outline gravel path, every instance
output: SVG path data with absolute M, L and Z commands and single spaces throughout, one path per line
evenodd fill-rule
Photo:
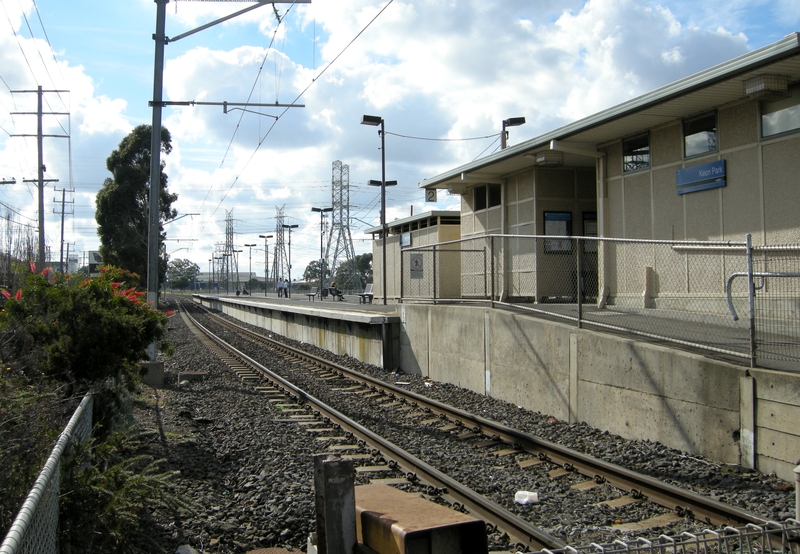
M 176 488 L 197 506 L 197 513 L 183 522 L 161 519 L 159 531 L 166 550 L 173 553 L 179 544 L 190 544 L 200 552 L 241 552 L 258 547 L 303 547 L 313 524 L 312 455 L 322 449 L 294 424 L 274 422 L 280 415 L 211 355 L 186 328 L 179 316 L 173 317 L 169 334 L 178 354 L 166 362 L 166 383 L 162 389 L 148 389 L 136 409 L 141 426 L 159 431 L 149 446 L 153 455 L 167 458 L 170 469 L 180 470 Z M 553 481 L 546 477 L 546 465 L 520 470 L 515 456 L 500 458 L 487 451 L 476 457 L 475 449 L 445 433 L 396 418 L 358 397 L 332 393 L 329 386 L 315 382 L 309 374 L 268 354 L 259 355 L 263 364 L 296 380 L 297 384 L 324 401 L 335 399 L 348 406 L 353 417 L 383 433 L 392 434 L 395 441 L 500 504 L 573 545 L 624 538 L 621 533 L 607 530 L 614 521 L 636 521 L 665 511 L 644 502 L 616 510 L 590 505 L 622 494 L 608 484 L 583 494 L 567 488 L 580 477 L 572 475 Z M 772 477 L 720 464 L 668 448 L 656 442 L 625 440 L 582 424 L 570 424 L 452 386 L 409 375 L 396 376 L 357 361 L 305 345 L 305 350 L 385 380 L 408 382 L 411 390 L 541 437 L 719 499 L 771 519 L 782 519 L 793 514 L 794 492 L 790 484 Z M 522 507 L 512 501 L 517 490 L 538 491 L 542 502 Z M 178 371 L 208 371 L 206 379 L 178 387 Z M 656 531 L 671 534 L 699 528 L 692 522 L 679 522 Z M 254 355 L 260 348 L 226 333 L 232 344 Z M 492 548 L 504 547 L 502 535 L 491 536 Z

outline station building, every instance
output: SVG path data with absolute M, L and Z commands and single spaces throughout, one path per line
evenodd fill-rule
M 461 195 L 461 214 L 430 212 L 387 224 L 387 298 L 400 303 L 400 367 L 574 421 L 582 421 L 628 436 L 652 438 L 680 448 L 790 477 L 800 454 L 800 436 L 789 422 L 800 420 L 799 374 L 800 282 L 800 35 L 796 34 L 578 121 L 422 181 L 420 188 Z M 765 359 L 747 358 L 748 258 L 762 304 L 758 318 L 772 325 L 758 349 Z M 678 329 L 670 339 L 681 346 L 714 329 L 722 333 L 705 341 L 706 351 L 663 345 L 664 332 L 647 327 L 668 320 Z M 381 296 L 382 228 L 372 232 L 376 299 Z M 601 331 L 627 329 L 614 322 L 639 317 L 641 328 L 625 339 Z M 485 307 L 487 302 L 556 316 L 542 319 Z M 790 354 L 770 355 L 770 343 L 795 348 Z M 413 274 L 414 263 L 426 269 Z
M 198 299 L 233 316 L 293 338 L 372 363 L 456 385 L 571 422 L 582 422 L 626 437 L 652 440 L 719 461 L 760 469 L 791 481 L 800 458 L 800 209 L 800 35 L 794 33 L 777 42 L 568 125 L 424 180 L 419 187 L 461 195 L 461 212 L 426 212 L 373 228 L 374 304 L 385 295 L 390 306 L 325 302 L 265 303 L 250 299 L 208 297 Z M 754 298 L 754 318 L 748 322 L 748 301 Z

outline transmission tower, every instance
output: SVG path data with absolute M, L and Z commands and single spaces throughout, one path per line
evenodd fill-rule
M 278 208 L 276 205 L 276 227 L 274 233 L 275 242 L 272 273 L 276 283 L 276 291 L 277 289 L 277 282 L 287 279 L 289 274 L 289 264 L 286 247 L 286 243 L 284 239 L 284 226 L 285 217 L 283 207 Z
M 232 272 L 237 281 L 237 291 L 238 289 L 238 259 L 234 244 L 234 229 L 233 210 L 229 211 L 226 210 L 226 220 L 225 243 L 223 255 L 223 267 L 226 292 L 229 293 L 230 282 L 229 281 Z
M 329 266 L 332 275 L 336 275 L 337 269 L 341 266 L 351 265 L 352 270 L 343 272 L 341 276 L 345 281 L 338 283 L 338 288 L 350 288 L 362 292 L 363 280 L 358 270 L 349 224 L 350 220 L 350 197 L 349 166 L 338 160 L 332 163 L 332 201 L 331 224 L 325 256 L 325 260 L 331 259 Z

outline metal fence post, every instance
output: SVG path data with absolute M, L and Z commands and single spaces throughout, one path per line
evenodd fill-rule
M 399 255 L 400 261 L 400 296 L 399 303 L 403 303 L 404 291 L 404 276 L 403 271 L 404 265 L 403 261 L 404 253 L 401 247 L 400 252 L 400 257 Z
M 576 282 L 577 304 L 577 327 L 582 328 L 582 296 L 583 292 L 582 275 L 582 248 L 583 244 L 581 239 L 577 237 L 576 242 L 577 253 L 576 260 Z
M 490 235 L 489 238 L 490 266 L 490 274 L 489 278 L 490 290 L 490 297 L 491 307 L 494 308 L 495 288 L 495 268 L 494 259 L 495 261 L 494 252 L 494 237 Z
M 746 238 L 748 292 L 749 310 L 749 337 L 750 359 L 750 367 L 756 367 L 756 354 L 754 302 L 755 288 L 753 278 L 753 254 L 751 234 L 747 233 Z
M 432 300 L 435 305 L 436 300 L 437 296 L 436 294 L 437 284 L 437 273 L 436 246 L 434 243 L 432 251 L 432 257 L 433 261 L 432 266 L 433 266 L 432 271 Z

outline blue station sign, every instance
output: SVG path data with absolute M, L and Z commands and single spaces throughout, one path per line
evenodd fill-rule
M 679 170 L 676 173 L 676 183 L 678 195 L 726 186 L 726 165 L 725 160 L 720 160 Z

